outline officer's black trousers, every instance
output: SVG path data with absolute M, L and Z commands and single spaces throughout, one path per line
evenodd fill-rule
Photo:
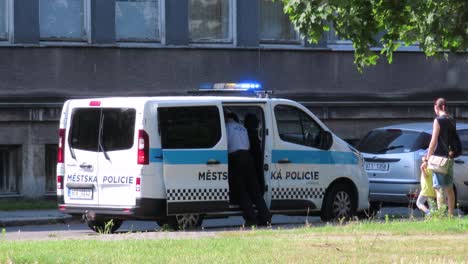
M 238 201 L 243 213 L 243 215 L 247 225 L 265 225 L 266 223 L 271 221 L 271 215 L 261 194 L 261 190 L 258 181 L 253 158 L 250 152 L 241 150 L 243 151 L 237 151 L 229 155 L 229 177 L 230 189 L 234 196 Z M 254 210 L 253 205 L 254 203 L 258 211 L 258 219 Z

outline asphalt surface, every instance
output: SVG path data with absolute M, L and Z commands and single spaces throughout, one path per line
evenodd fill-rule
M 77 220 L 72 218 L 72 217 L 57 210 L 22 210 L 20 211 L 0 211 L 0 227 L 35 225 L 76 222 Z M 412 214 L 417 217 L 421 217 L 421 213 L 417 210 L 413 210 L 405 207 L 388 207 L 381 210 L 377 216 L 377 218 L 381 218 L 387 215 L 401 217 L 405 218 Z M 241 217 L 230 217 L 226 219 L 208 219 L 203 222 L 207 223 L 207 227 L 223 225 L 242 225 L 243 221 Z M 278 223 L 289 222 L 300 222 L 305 223 L 309 221 L 309 219 L 319 219 L 316 217 L 287 217 L 279 215 L 275 215 L 272 220 L 273 224 L 276 220 Z
M 27 211 L 18 211 L 10 212 L 0 211 L 0 228 L 2 231 L 0 235 L 0 239 L 15 240 L 36 240 L 59 239 L 86 239 L 93 238 L 106 239 L 89 229 L 86 224 L 77 219 L 62 213 L 57 210 L 29 210 Z M 125 221 L 117 232 L 117 236 L 111 235 L 112 239 L 123 239 L 132 237 L 153 239 L 170 237 L 171 238 L 192 238 L 210 236 L 214 236 L 220 232 L 224 232 L 237 231 L 242 229 L 243 219 L 239 216 L 217 219 L 205 219 L 200 229 L 193 231 L 171 232 L 166 232 L 153 221 Z M 272 219 L 272 226 L 266 228 L 277 229 L 290 229 L 304 227 L 305 225 L 314 226 L 320 226 L 325 224 L 317 216 L 310 217 L 296 216 L 274 215 Z M 404 207 L 386 207 L 381 210 L 374 219 L 379 222 L 387 216 L 393 219 L 407 219 L 411 216 L 422 219 L 422 215 L 419 211 Z M 125 234 L 125 236 L 118 236 L 118 234 Z

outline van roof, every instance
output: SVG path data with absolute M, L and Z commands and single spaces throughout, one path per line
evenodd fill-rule
M 167 102 L 171 101 L 178 102 L 214 102 L 239 103 L 246 102 L 244 103 L 255 102 L 280 101 L 286 101 L 293 102 L 287 99 L 271 98 L 242 97 L 238 96 L 157 96 L 155 97 L 108 97 L 98 98 L 76 99 L 69 100 L 71 101 L 81 102 L 86 101 L 92 101 L 109 102 L 118 103 L 123 102 L 127 105 L 132 102 L 136 103 L 155 102 Z

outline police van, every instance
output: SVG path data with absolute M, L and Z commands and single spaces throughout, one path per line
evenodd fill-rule
M 60 120 L 57 174 L 57 192 L 59 210 L 74 215 L 83 215 L 89 227 L 96 231 L 104 227 L 112 219 L 112 232 L 119 228 L 124 219 L 156 220 L 159 225 L 168 224 L 174 228 L 195 228 L 201 225 L 203 218 L 224 217 L 241 214 L 239 207 L 230 195 L 228 165 L 227 139 L 224 114 L 228 111 L 235 114 L 242 124 L 248 115 L 256 117 L 259 149 L 255 157 L 261 191 L 272 214 L 319 214 L 324 221 L 351 217 L 358 211 L 368 208 L 368 180 L 360 153 L 330 131 L 317 117 L 301 104 L 290 100 L 261 97 L 201 95 L 171 97 L 123 97 L 67 100 L 64 104 Z M 213 84 L 214 90 L 252 90 L 262 88 L 257 84 Z

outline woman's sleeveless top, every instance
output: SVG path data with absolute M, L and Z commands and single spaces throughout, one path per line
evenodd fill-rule
M 449 147 L 449 138 L 453 129 L 455 121 L 449 117 L 444 115 L 445 116 L 437 117 L 436 119 L 439 124 L 440 128 L 438 139 L 438 143 L 436 148 L 434 152 L 434 155 L 447 157 L 449 152 L 448 145 Z

